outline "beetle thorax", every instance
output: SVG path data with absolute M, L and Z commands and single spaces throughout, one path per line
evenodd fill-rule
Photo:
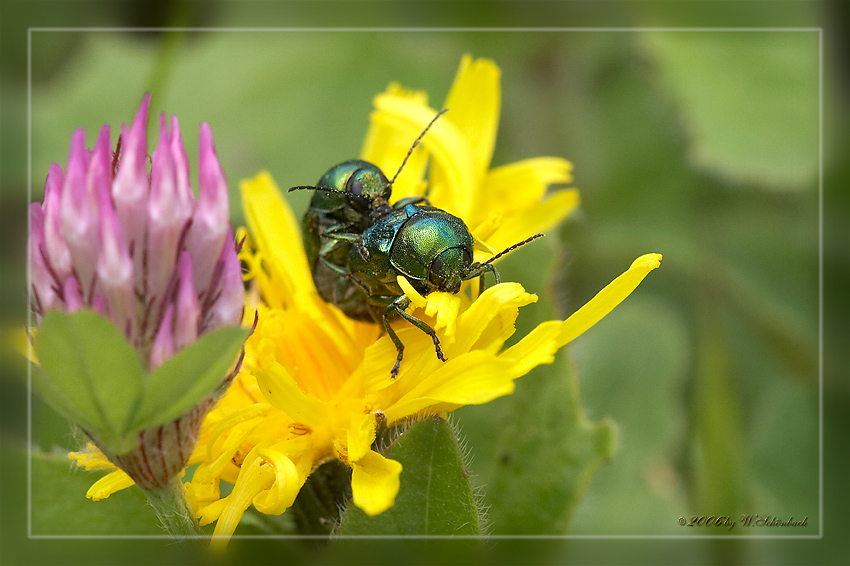
M 406 276 L 415 287 L 422 291 L 440 290 L 454 293 L 458 291 L 463 278 L 471 263 L 473 242 L 470 232 L 461 219 L 441 210 L 428 206 L 410 206 L 407 212 L 409 216 L 400 228 L 394 239 L 390 256 L 393 267 Z

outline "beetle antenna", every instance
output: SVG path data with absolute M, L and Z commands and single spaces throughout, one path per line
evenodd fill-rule
M 296 186 L 288 189 L 288 193 L 297 190 L 311 190 L 329 192 L 346 194 L 346 191 L 334 188 L 329 187 L 307 186 Z
M 488 260 L 482 263 L 482 265 L 490 264 L 497 259 L 519 247 L 524 245 L 534 240 L 544 236 L 544 233 L 538 233 L 520 242 L 514 244 L 507 248 L 501 252 L 495 255 Z
M 410 156 L 421 140 L 437 119 L 443 114 L 448 111 L 448 108 L 443 108 L 438 112 L 412 144 L 398 170 L 389 183 L 391 187 L 401 172 Z

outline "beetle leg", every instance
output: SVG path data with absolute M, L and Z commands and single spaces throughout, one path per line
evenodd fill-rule
M 342 232 L 337 232 L 327 231 L 325 236 L 329 239 L 340 241 L 345 241 L 355 243 L 363 239 L 362 238 L 361 234 Z
M 388 318 L 394 314 L 397 314 L 430 336 L 434 344 L 437 358 L 443 361 L 447 361 L 440 347 L 440 342 L 434 330 L 426 323 L 405 311 L 412 301 L 407 297 L 403 295 L 394 300 L 391 304 L 387 306 L 384 312 L 383 323 L 398 352 L 398 357 L 391 371 L 393 379 L 397 376 L 403 355 L 404 346 L 394 331 L 389 324 Z
M 319 261 L 329 269 L 334 272 L 343 277 L 349 280 L 350 276 L 348 270 L 329 261 L 322 255 L 319 256 Z
M 340 223 L 329 226 L 323 230 L 320 236 L 325 240 L 319 251 L 319 255 L 329 255 L 335 250 L 341 241 L 351 241 L 350 236 L 358 236 L 350 232 L 352 224 L 344 224 Z
M 327 238 L 331 241 L 339 242 L 340 241 L 348 242 L 354 245 L 363 259 L 368 261 L 369 255 L 368 249 L 366 247 L 361 234 L 351 233 L 327 233 Z
M 396 299 L 385 308 L 382 319 L 384 327 L 395 346 L 397 351 L 397 358 L 391 370 L 391 376 L 394 380 L 397 377 L 403 356 L 404 346 L 400 339 L 390 325 L 389 318 L 394 314 L 404 312 L 404 308 L 408 306 L 410 302 L 406 296 L 402 295 Z
M 330 255 L 335 249 L 339 245 L 339 241 L 328 237 L 324 243 L 321 247 L 319 251 L 320 256 Z

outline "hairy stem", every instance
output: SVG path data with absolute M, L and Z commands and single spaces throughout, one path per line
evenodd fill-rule
M 201 546 L 206 538 L 187 502 L 184 489 L 179 475 L 175 475 L 166 488 L 145 490 L 146 497 L 156 513 L 164 529 L 168 535 L 180 541 L 193 540 Z

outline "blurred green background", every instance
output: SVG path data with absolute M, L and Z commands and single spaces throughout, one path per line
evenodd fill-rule
M 359 155 L 373 98 L 391 81 L 428 92 L 434 108 L 441 106 L 463 53 L 493 59 L 502 69 L 502 113 L 493 166 L 546 154 L 571 160 L 583 205 L 557 232 L 501 262 L 502 279 L 519 281 L 542 300 L 520 311 L 518 336 L 546 319 L 567 317 L 644 252 L 661 252 L 665 259 L 626 302 L 569 347 L 569 354 L 519 380 L 515 395 L 455 413 L 472 458 L 473 484 L 482 486 L 494 534 L 570 534 L 568 541 L 521 540 L 500 555 L 504 562 L 641 562 L 661 547 L 680 563 L 795 563 L 811 557 L 816 544 L 820 563 L 848 557 L 846 540 L 834 548 L 818 540 L 780 540 L 789 535 L 830 534 L 829 510 L 820 506 L 821 473 L 847 462 L 846 440 L 834 441 L 848 407 L 847 364 L 827 357 L 821 411 L 819 337 L 820 159 L 827 190 L 847 179 L 843 101 L 847 85 L 826 66 L 821 94 L 821 35 L 815 30 L 830 13 L 821 3 L 799 3 L 785 19 L 806 30 L 680 31 L 649 29 L 545 31 L 307 30 L 152 31 L 40 29 L 3 34 L 2 216 L 10 235 L 2 244 L 3 325 L 24 323 L 26 202 L 40 199 L 49 163 L 66 161 L 71 131 L 83 126 L 92 145 L 100 125 L 130 122 L 144 91 L 153 91 L 153 111 L 178 115 L 195 173 L 198 123 L 209 121 L 230 184 L 233 225 L 243 224 L 237 189 L 239 180 L 267 168 L 281 187 L 314 183 L 329 166 Z M 128 490 L 97 504 L 83 498 L 93 476 L 73 471 L 60 454 L 78 446 L 65 422 L 37 401 L 33 402 L 33 533 L 157 534 L 139 493 Z M 85 25 L 218 27 L 288 25 L 296 28 L 311 20 L 302 4 L 242 3 L 163 3 L 42 3 L 55 12 L 2 9 L 27 25 L 64 26 L 61 11 L 75 4 L 99 8 Z M 2 518 L 7 531 L 26 532 L 26 414 L 23 362 L 3 352 L 2 475 L 21 482 Z M 847 183 L 824 206 L 826 293 L 847 288 Z M 347 21 L 343 10 L 321 25 L 441 25 L 441 7 L 379 3 L 382 7 Z M 624 28 L 705 24 L 698 15 L 671 14 L 633 3 L 614 18 Z M 242 563 L 262 562 L 272 555 L 307 560 L 293 543 L 245 540 L 232 544 Z M 4 540 L 9 563 L 51 563 L 56 541 L 32 541 L 13 550 Z M 739 525 L 741 514 L 807 519 L 807 527 L 753 529 Z M 560 468 L 573 468 L 581 499 L 553 509 L 546 500 L 559 501 Z M 489 25 L 519 24 L 530 16 L 515 3 L 499 3 L 488 13 Z M 122 557 L 126 564 L 184 560 L 162 545 L 135 541 L 155 553 Z M 584 4 L 563 3 L 550 25 L 597 20 Z M 677 519 L 726 514 L 739 523 L 733 528 L 680 527 Z M 73 541 L 93 550 L 86 560 L 108 562 L 124 541 Z M 26 120 L 26 59 L 9 55 L 24 50 L 30 37 L 31 121 Z M 603 464 L 596 446 L 614 434 L 614 457 Z M 828 332 L 825 349 L 847 346 L 847 336 Z M 300 216 L 310 194 L 286 195 Z M 821 154 L 820 98 L 828 109 Z M 26 170 L 28 125 L 31 130 L 31 187 Z M 820 426 L 824 426 L 826 468 L 820 467 Z M 79 530 L 67 528 L 69 512 L 85 519 Z M 839 305 L 827 302 L 826 317 L 837 316 Z M 115 524 L 122 507 L 136 514 Z M 617 535 L 603 541 L 584 536 Z

